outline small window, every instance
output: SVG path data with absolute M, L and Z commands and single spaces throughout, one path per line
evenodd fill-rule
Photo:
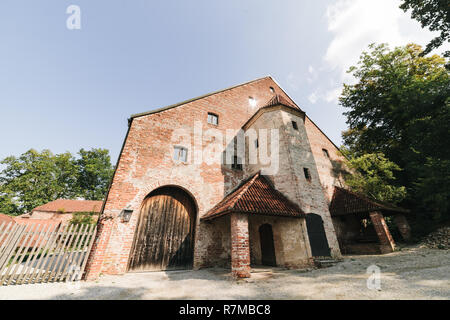
M 186 148 L 178 146 L 175 146 L 174 149 L 174 160 L 176 161 L 187 162 L 187 152 L 188 150 Z
M 218 125 L 218 117 L 217 115 L 212 113 L 208 113 L 207 123 L 208 122 L 210 124 L 214 125 Z
M 304 174 L 307 181 L 311 181 L 311 176 L 310 172 L 308 168 L 304 168 L 303 171 L 304 169 Z
M 325 157 L 330 158 L 329 153 L 327 149 L 322 149 L 323 153 L 325 156 Z
M 275 91 L 273 87 L 270 87 L 270 92 L 272 93 L 276 92 Z
M 236 156 L 234 156 L 232 165 L 232 169 L 238 170 L 242 171 L 242 161 L 240 157 Z
M 256 106 L 256 100 L 252 97 L 250 95 L 249 99 L 249 103 L 252 107 Z
M 259 148 L 259 141 L 257 138 L 255 141 L 255 148 Z
M 296 121 L 292 121 L 292 125 L 295 130 L 298 130 L 298 126 Z

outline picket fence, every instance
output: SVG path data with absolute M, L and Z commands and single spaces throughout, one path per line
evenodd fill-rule
M 96 233 L 96 227 L 92 225 L 74 225 L 20 224 L 12 222 L 0 223 L 0 285 L 25 284 L 65 281 L 77 281 L 81 280 Z

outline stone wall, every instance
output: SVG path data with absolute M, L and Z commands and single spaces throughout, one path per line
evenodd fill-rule
M 311 257 L 308 239 L 305 236 L 305 219 L 301 218 L 295 218 L 275 217 L 254 215 L 249 217 L 250 252 L 252 265 L 261 265 L 261 246 L 259 230 L 260 226 L 264 224 L 271 224 L 273 233 L 276 259 L 277 266 L 291 268 L 302 268 L 311 265 Z
M 336 146 L 316 125 L 308 116 L 306 116 L 305 125 L 307 136 L 310 143 L 310 147 L 315 161 L 321 184 L 327 196 L 328 203 L 330 204 L 334 189 L 334 186 L 344 187 L 345 183 L 343 177 L 342 172 L 348 170 L 344 164 L 345 158 Z M 329 157 L 325 155 L 324 148 L 328 153 Z
M 274 187 L 292 201 L 298 204 L 305 213 L 315 213 L 320 215 L 324 222 L 324 226 L 329 246 L 333 257 L 338 258 L 341 256 L 340 251 L 330 213 L 328 208 L 329 202 L 322 187 L 320 178 L 314 156 L 312 152 L 302 113 L 286 108 L 281 108 L 265 112 L 251 123 L 246 130 L 254 130 L 259 133 L 261 129 L 266 129 L 275 128 L 279 130 L 279 162 L 276 174 L 268 176 L 274 185 Z M 264 174 L 265 165 L 259 163 L 254 165 L 249 165 L 247 174 L 249 175 L 262 169 Z M 308 169 L 311 176 L 310 180 L 306 179 L 304 172 L 304 168 Z M 297 130 L 293 126 L 293 120 L 297 123 Z M 308 233 L 304 225 L 304 233 Z M 247 148 L 251 147 L 250 141 Z M 261 136 L 257 138 L 261 141 Z
M 101 228 L 87 266 L 87 278 L 95 278 L 100 273 L 118 274 L 126 272 L 135 229 L 142 201 L 148 194 L 160 186 L 169 185 L 179 186 L 192 195 L 198 210 L 195 236 L 194 269 L 207 265 L 208 248 L 213 247 L 214 233 L 212 229 L 200 222 L 200 217 L 221 200 L 243 179 L 243 172 L 234 170 L 219 163 L 194 163 L 193 154 L 199 150 L 193 150 L 195 121 L 199 121 L 202 127 L 203 137 L 199 143 L 204 149 L 215 147 L 224 149 L 226 143 L 218 143 L 220 137 L 214 137 L 217 132 L 225 136 L 228 129 L 236 131 L 262 106 L 276 94 L 280 94 L 290 100 L 269 76 L 246 84 L 189 102 L 171 109 L 139 117 L 133 119 L 127 135 L 108 196 L 100 224 L 105 224 Z M 188 148 L 188 163 L 176 163 L 172 160 L 174 144 Z M 134 210 L 131 219 L 128 223 L 122 223 L 117 217 L 124 208 Z M 219 116 L 219 124 L 215 126 L 207 123 L 207 118 L 209 111 Z M 187 133 L 184 137 L 174 138 L 174 133 L 182 130 Z M 257 101 L 255 107 L 249 104 L 250 95 Z M 274 88 L 275 93 L 271 92 L 270 87 Z

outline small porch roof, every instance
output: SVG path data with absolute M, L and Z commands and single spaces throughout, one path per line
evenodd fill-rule
M 372 199 L 360 194 L 355 193 L 346 189 L 335 186 L 334 192 L 331 203 L 329 209 L 332 217 L 348 215 L 355 214 L 362 214 L 369 213 L 375 211 L 381 211 L 388 214 L 403 213 L 408 213 L 409 210 L 397 207 L 397 206 Z
M 262 175 L 259 172 L 245 181 L 203 216 L 201 220 L 210 220 L 235 212 L 249 214 L 290 217 L 300 218 L 305 216 L 305 213 L 294 203 L 288 199 L 271 185 L 267 178 Z

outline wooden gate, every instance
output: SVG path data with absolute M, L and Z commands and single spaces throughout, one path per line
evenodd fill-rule
M 261 253 L 262 265 L 269 266 L 276 266 L 276 260 L 274 244 L 272 226 L 269 224 L 264 224 L 260 226 L 259 231 L 260 235 Z
M 0 224 L 0 285 L 23 284 L 40 283 L 62 281 L 76 281 L 81 279 L 95 235 L 96 229 L 94 225 L 69 225 L 63 226 L 59 224 L 17 224 L 12 222 L 6 223 Z
M 320 215 L 310 213 L 306 215 L 306 222 L 310 245 L 313 257 L 331 257 L 330 249 L 328 243 L 324 226 L 323 220 Z
M 192 268 L 193 258 L 193 245 L 196 215 L 196 210 L 195 205 L 192 199 L 184 190 L 174 187 L 163 187 L 150 194 L 143 202 L 136 231 L 132 253 L 130 259 L 128 270 L 136 272 L 145 271 L 187 269 Z

